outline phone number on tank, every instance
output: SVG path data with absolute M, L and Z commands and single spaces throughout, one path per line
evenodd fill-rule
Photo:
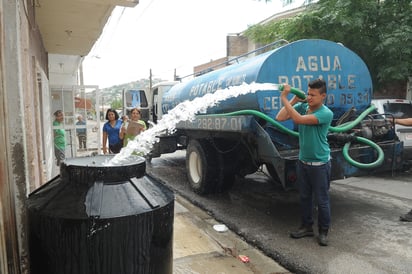
M 197 117 L 192 121 L 182 121 L 177 124 L 175 128 L 190 129 L 208 130 L 231 131 L 241 131 L 250 128 L 251 121 L 252 117 L 248 116 L 237 116 L 215 117 L 208 116 L 206 117 Z

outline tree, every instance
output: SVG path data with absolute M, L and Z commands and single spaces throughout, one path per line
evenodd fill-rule
M 116 109 L 121 109 L 123 107 L 122 100 L 120 99 L 115 99 L 113 100 L 112 100 L 111 104 L 111 108 Z
M 258 43 L 266 44 L 282 38 L 291 42 L 300 39 L 317 38 L 340 42 L 358 54 L 368 66 L 375 86 L 379 88 L 398 82 L 405 88 L 408 77 L 412 75 L 412 1 L 408 0 L 318 0 L 320 1 L 311 5 L 299 15 L 264 25 L 255 25 L 248 28 L 245 33 L 248 38 Z
M 387 0 L 382 2 L 380 15 L 377 19 L 376 43 L 373 49 L 373 54 L 379 61 L 380 66 L 376 69 L 378 81 L 386 81 L 384 79 L 406 81 L 408 76 L 412 76 L 412 1 Z

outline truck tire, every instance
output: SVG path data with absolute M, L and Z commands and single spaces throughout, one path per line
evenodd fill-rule
M 206 141 L 194 140 L 190 140 L 189 144 L 186 150 L 186 163 L 187 175 L 189 183 L 192 189 L 195 193 L 203 195 L 215 192 L 217 182 L 219 173 L 218 158 L 216 154 L 216 150 Z

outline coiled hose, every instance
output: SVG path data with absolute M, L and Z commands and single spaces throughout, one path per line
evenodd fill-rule
M 352 165 L 356 167 L 365 169 L 374 168 L 379 166 L 383 163 L 384 159 L 384 153 L 381 147 L 374 142 L 366 138 L 352 135 L 349 142 L 345 143 L 342 153 L 346 161 Z M 356 161 L 349 155 L 349 151 L 351 144 L 354 141 L 365 144 L 373 148 L 377 151 L 378 157 L 374 162 L 368 163 L 363 163 Z M 214 114 L 214 116 L 225 116 L 248 115 L 253 115 L 262 119 L 273 125 L 279 129 L 283 132 L 296 137 L 299 137 L 299 133 L 295 131 L 289 129 L 277 121 L 263 113 L 259 111 L 253 110 L 241 110 L 233 112 L 218 114 Z M 343 124 L 336 127 L 329 127 L 329 131 L 341 133 L 349 130 L 354 127 L 376 108 L 373 104 L 363 112 L 353 121 L 348 122 Z M 306 97 L 305 93 L 300 90 L 295 88 L 291 88 L 291 92 L 301 99 L 305 99 Z M 279 86 L 279 90 L 283 90 L 283 86 Z

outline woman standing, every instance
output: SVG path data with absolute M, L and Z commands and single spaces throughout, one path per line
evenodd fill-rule
M 146 124 L 143 120 L 140 120 L 141 116 L 141 110 L 137 108 L 133 108 L 131 111 L 131 117 L 129 121 L 123 124 L 119 134 L 120 139 L 123 139 L 123 146 L 127 146 L 128 141 L 133 139 L 143 131 L 147 129 Z
M 104 124 L 103 129 L 103 153 L 106 154 L 107 152 L 107 138 L 109 141 L 109 153 L 115 154 L 119 153 L 122 147 L 122 141 L 119 136 L 120 129 L 122 124 L 122 120 L 119 120 L 119 115 L 115 109 L 108 109 L 105 117 L 108 121 Z
M 54 151 L 56 159 L 56 163 L 59 167 L 61 163 L 65 158 L 65 151 L 66 145 L 65 130 L 63 126 L 64 115 L 62 110 L 58 110 L 54 112 L 55 121 L 54 119 L 53 123 L 54 143 Z

